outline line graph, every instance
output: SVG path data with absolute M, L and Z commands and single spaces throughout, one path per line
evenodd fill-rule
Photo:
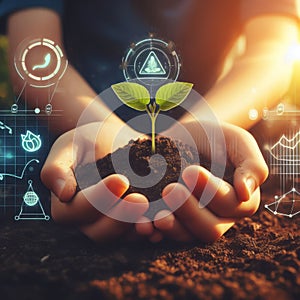
M 29 164 L 31 164 L 33 162 L 39 163 L 39 160 L 37 159 L 31 159 L 31 160 L 27 162 L 23 168 L 23 169 L 20 175 L 13 174 L 9 173 L 0 173 L 0 181 L 2 181 L 6 176 L 9 177 L 13 177 L 17 179 L 23 179 L 25 171 Z
M 286 137 L 286 135 L 282 135 L 278 142 L 275 143 L 269 150 L 270 154 L 272 155 L 275 160 L 284 161 L 290 161 L 294 163 L 296 162 L 300 162 L 300 155 L 299 151 L 300 143 L 300 131 L 299 131 L 291 138 Z
M 300 197 L 299 186 L 297 191 L 298 178 L 300 174 L 300 130 L 288 134 L 284 134 L 270 147 L 266 147 L 270 155 L 270 166 L 271 174 L 278 176 L 280 180 L 280 188 L 281 196 L 275 195 L 275 201 L 266 205 L 264 207 L 276 215 L 280 215 L 292 218 L 293 217 L 300 213 Z

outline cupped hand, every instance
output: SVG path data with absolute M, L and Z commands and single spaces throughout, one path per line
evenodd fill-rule
M 128 195 L 123 199 L 119 200 L 129 187 L 129 183 L 126 177 L 116 174 L 109 176 L 93 185 L 83 190 L 78 191 L 77 182 L 74 171 L 78 165 L 83 165 L 93 162 L 111 152 L 116 148 L 127 144 L 130 139 L 138 137 L 140 133 L 134 131 L 129 127 L 122 130 L 122 137 L 118 137 L 116 144 L 115 138 L 121 128 L 114 123 L 106 122 L 105 124 L 96 122 L 81 126 L 60 136 L 54 144 L 41 171 L 41 177 L 43 182 L 51 192 L 51 211 L 53 219 L 57 222 L 65 224 L 69 224 L 78 226 L 82 232 L 95 241 L 102 242 L 126 235 L 133 225 L 129 223 L 118 221 L 118 214 L 129 214 L 132 222 L 138 221 L 148 209 L 149 205 L 148 200 L 142 194 L 132 194 Z M 101 213 L 96 207 L 101 202 Z M 108 217 L 113 215 L 115 218 Z M 128 205 L 133 203 L 136 205 Z
M 268 175 L 268 169 L 263 157 L 255 140 L 248 132 L 238 127 L 227 124 L 221 124 L 220 127 L 223 136 L 219 139 L 214 139 L 214 151 L 226 151 L 226 156 L 222 153 L 218 156 L 227 158 L 226 165 L 230 164 L 233 166 L 232 170 L 233 184 L 228 183 L 223 179 L 216 176 L 203 167 L 194 165 L 187 168 L 183 171 L 182 175 L 185 185 L 178 183 L 174 183 L 167 186 L 163 192 L 163 198 L 169 209 L 158 213 L 154 222 L 154 227 L 167 237 L 179 241 L 187 241 L 196 239 L 207 242 L 215 241 L 222 235 L 237 221 L 243 217 L 250 216 L 255 213 L 258 208 L 260 201 L 260 190 L 259 186 L 264 182 Z M 195 141 L 199 152 L 209 157 L 208 148 L 205 144 L 205 139 L 198 136 L 214 131 L 216 124 L 206 124 L 206 128 L 212 129 L 204 131 L 199 124 L 191 123 L 184 125 Z M 174 137 L 174 129 L 177 137 L 179 130 L 174 127 L 166 133 Z M 221 147 L 218 143 L 224 143 L 225 147 Z M 184 136 L 180 137 L 184 140 Z

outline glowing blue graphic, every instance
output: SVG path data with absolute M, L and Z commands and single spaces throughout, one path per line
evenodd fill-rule
M 32 186 L 32 180 L 28 180 L 28 187 L 27 192 L 23 195 L 23 200 L 19 214 L 15 216 L 15 220 L 48 220 L 51 218 L 47 215 L 46 215 L 42 205 L 40 201 L 39 197 L 34 190 Z
M 275 202 L 273 202 L 269 204 L 265 204 L 265 208 L 275 214 L 273 215 L 280 215 L 284 216 L 289 217 L 291 218 L 300 213 L 299 206 L 300 208 L 300 193 L 294 188 L 293 188 L 288 192 L 286 193 L 279 197 L 280 196 L 275 196 Z
M 140 74 L 143 75 L 165 75 L 166 73 L 162 65 L 154 51 L 151 51 L 147 57 L 140 71 Z
M 174 42 L 166 42 L 160 39 L 156 39 L 151 34 L 149 38 L 142 40 L 136 43 L 132 43 L 130 48 L 126 54 L 122 61 L 123 74 L 127 81 L 136 80 L 144 84 L 153 86 L 154 85 L 160 85 L 167 81 L 176 81 L 179 75 L 181 66 L 180 59 L 176 52 Z
M 41 69 L 43 69 L 49 66 L 51 60 L 51 56 L 50 53 L 47 53 L 44 58 L 44 63 L 42 64 L 33 66 L 32 70 Z
M 33 191 L 32 184 L 32 180 L 29 180 L 28 183 L 29 185 L 28 190 L 23 197 L 23 199 L 26 205 L 31 206 L 33 206 L 37 204 L 39 200 L 39 198 L 37 194 Z
M 40 148 L 42 144 L 40 137 L 40 135 L 36 135 L 30 131 L 28 130 L 27 129 L 26 135 L 22 134 L 21 133 L 22 145 L 23 149 L 28 152 L 34 152 L 40 149 Z
M 31 86 L 39 88 L 44 88 L 49 87 L 53 85 L 61 79 L 65 72 L 68 64 L 67 60 L 64 56 L 62 49 L 53 41 L 49 39 L 45 38 L 42 38 L 31 41 L 25 41 L 19 45 L 17 49 L 16 54 L 14 61 L 15 68 L 20 77 Z M 44 60 L 41 64 L 39 60 L 32 68 L 31 66 L 32 64 L 27 62 L 31 60 L 27 57 L 39 57 L 40 51 L 45 51 L 46 48 L 47 50 L 44 56 Z M 40 69 L 47 69 L 47 74 L 41 74 Z
M 47 115 L 50 115 L 52 112 L 52 106 L 49 102 L 45 107 L 45 111 Z
M 32 159 L 26 163 L 20 175 L 13 174 L 9 173 L 0 173 L 0 180 L 3 180 L 5 176 L 6 177 L 12 177 L 18 179 L 22 179 L 24 175 L 25 171 L 29 164 L 31 164 L 33 162 L 39 163 L 39 160 L 35 159 Z
M 40 107 L 39 109 L 38 107 L 34 109 L 34 113 L 37 114 L 41 113 L 40 112 Z
M 5 130 L 5 129 L 9 131 L 7 132 L 11 135 L 12 134 L 12 130 L 9 126 L 5 125 L 1 120 L 0 122 L 0 129 Z
M 16 114 L 18 111 L 18 106 L 15 102 L 11 107 L 11 113 Z
M 270 155 L 270 161 L 271 173 L 275 174 L 280 176 L 280 187 L 282 195 L 280 196 L 276 195 L 274 202 L 265 205 L 265 208 L 277 215 L 287 216 L 291 218 L 300 213 L 300 194 L 294 185 L 298 182 L 298 178 L 300 174 L 300 130 L 290 138 L 283 134 L 281 137 L 272 147 L 268 148 Z M 290 181 L 291 185 L 287 186 Z M 280 115 L 282 111 L 280 108 Z

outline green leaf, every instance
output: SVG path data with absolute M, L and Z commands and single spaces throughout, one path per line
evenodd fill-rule
M 121 83 L 115 84 L 111 86 L 113 90 L 117 96 L 123 103 L 132 108 L 136 110 L 142 111 L 146 110 L 147 106 L 147 105 L 150 101 L 150 95 L 147 89 L 143 86 L 139 84 L 130 82 L 123 82 Z
M 174 83 L 169 83 L 160 87 L 156 94 L 156 100 L 155 98 L 156 103 L 160 106 L 160 110 L 165 111 L 169 110 L 181 104 L 186 98 L 190 92 L 193 86 L 193 84 L 185 82 L 172 82 Z

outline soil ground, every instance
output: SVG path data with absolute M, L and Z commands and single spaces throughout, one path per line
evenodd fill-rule
M 0 248 L 0 291 L 1 299 L 73 299 L 234 299 L 299 299 L 300 291 L 300 218 L 296 216 L 292 219 L 273 215 L 261 207 L 257 214 L 251 218 L 244 219 L 238 223 L 214 244 L 181 244 L 165 241 L 155 245 L 148 242 L 126 243 L 121 241 L 106 245 L 95 245 L 75 229 L 62 227 L 51 222 L 39 222 L 35 221 L 13 222 L 1 221 Z
M 275 200 L 264 191 L 262 205 L 255 216 L 240 221 L 215 243 L 211 244 L 194 243 L 184 244 L 165 241 L 155 245 L 148 242 L 127 242 L 119 241 L 104 245 L 96 245 L 74 228 L 61 227 L 52 221 L 7 221 L 7 218 L 0 220 L 0 299 L 10 300 L 61 299 L 67 300 L 88 299 L 116 299 L 120 300 L 153 299 L 175 300 L 190 299 L 285 299 L 299 299 L 300 291 L 300 215 L 291 218 L 273 215 L 263 207 L 264 202 L 270 203 Z M 269 184 L 265 189 L 273 192 L 274 185 Z

